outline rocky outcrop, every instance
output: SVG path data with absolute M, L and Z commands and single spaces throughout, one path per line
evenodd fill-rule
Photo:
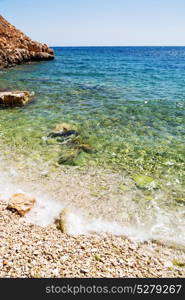
M 54 58 L 54 54 L 53 50 L 46 45 L 36 42 L 32 40 L 27 36 L 19 30 L 17 29 L 8 22 L 0 15 L 0 69 L 14 66 L 21 63 L 33 61 L 50 60 Z
M 34 93 L 31 93 L 27 91 L 12 91 L 8 92 L 0 92 L 0 106 L 9 106 L 13 107 L 18 106 L 23 106 L 31 101 L 32 97 L 33 95 L 34 97 Z

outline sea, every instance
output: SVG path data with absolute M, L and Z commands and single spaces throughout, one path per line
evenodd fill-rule
M 132 230 L 122 222 L 116 219 L 112 226 L 102 214 L 97 227 L 96 220 L 91 221 L 92 226 L 99 231 L 108 231 L 114 234 L 122 232 L 128 234 L 135 232 L 134 236 L 160 240 L 185 246 L 185 47 L 54 47 L 55 55 L 55 60 L 21 65 L 0 72 L 0 91 L 13 90 L 23 90 L 34 91 L 35 95 L 32 102 L 25 107 L 5 108 L 0 108 L 0 147 L 2 164 L 7 164 L 7 170 L 11 170 L 11 163 L 21 159 L 22 163 L 28 163 L 36 168 L 45 168 L 46 164 L 53 166 L 53 172 L 61 168 L 83 170 L 91 168 L 117 174 L 127 179 L 119 185 L 123 198 L 119 197 L 120 207 L 127 197 L 127 212 L 134 202 L 136 208 L 130 212 L 132 219 Z M 53 131 L 56 125 L 64 122 L 73 124 L 79 133 L 78 137 L 70 136 L 61 140 L 48 138 L 49 133 Z M 137 210 L 141 210 L 140 217 L 134 225 L 133 219 L 137 214 Z M 85 150 L 76 151 L 75 145 L 86 145 Z M 5 185 L 1 179 L 0 190 L 3 195 Z M 2 180 L 4 170 L 0 167 Z M 118 211 L 113 211 L 116 216 L 119 211 L 119 204 Z M 6 185 L 6 194 L 9 189 Z

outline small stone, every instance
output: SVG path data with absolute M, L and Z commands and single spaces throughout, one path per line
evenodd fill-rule
M 177 267 L 185 267 L 185 261 L 181 261 L 174 259 L 172 262 L 173 265 Z
M 68 222 L 67 217 L 69 213 L 69 209 L 68 208 L 64 208 L 57 219 L 56 220 L 55 222 L 58 229 L 61 230 L 62 233 L 68 233 Z
M 25 194 L 19 193 L 12 195 L 9 201 L 8 208 L 10 209 L 14 209 L 22 216 L 23 216 L 32 209 L 35 203 L 36 203 L 36 199 Z
M 90 272 L 89 271 L 88 269 L 87 269 L 80 269 L 80 272 L 85 274 Z

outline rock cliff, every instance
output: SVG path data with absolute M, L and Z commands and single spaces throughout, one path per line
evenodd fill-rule
M 0 15 L 0 69 L 14 66 L 25 62 L 45 60 L 50 60 L 54 58 L 54 54 L 53 50 L 46 45 L 36 42 L 32 40 L 27 36 L 8 22 Z

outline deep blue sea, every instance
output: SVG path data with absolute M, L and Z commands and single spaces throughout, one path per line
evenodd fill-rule
M 8 144 L 14 154 L 21 152 L 31 159 L 38 159 L 56 164 L 62 162 L 66 165 L 77 166 L 91 166 L 104 169 L 109 169 L 115 172 L 122 172 L 127 175 L 142 193 L 145 200 L 150 201 L 158 201 L 167 210 L 178 212 L 182 218 L 177 226 L 183 225 L 183 217 L 185 213 L 185 139 L 185 47 L 55 47 L 55 60 L 51 61 L 22 65 L 0 72 L 0 90 L 16 89 L 34 91 L 35 95 L 33 102 L 24 108 L 4 109 L 0 110 L 1 149 Z M 86 144 L 93 149 L 92 153 L 81 152 L 68 160 L 63 158 L 66 154 L 74 150 L 65 143 L 60 147 L 51 140 L 47 140 L 48 133 L 52 131 L 55 125 L 64 122 L 71 123 L 79 129 L 81 143 Z M 122 187 L 126 191 L 128 187 Z

